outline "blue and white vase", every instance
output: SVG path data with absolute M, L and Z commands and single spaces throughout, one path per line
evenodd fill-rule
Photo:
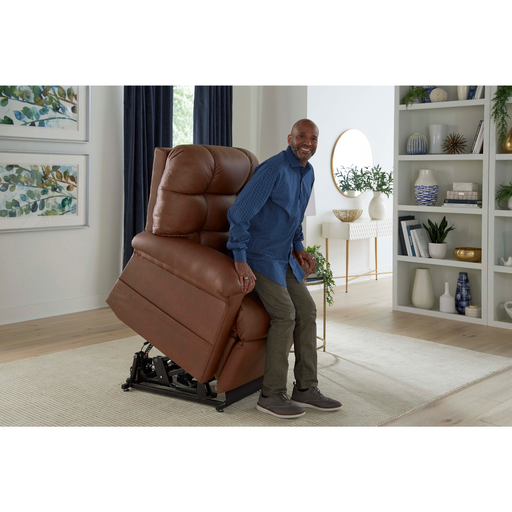
M 419 175 L 414 185 L 415 198 L 417 205 L 430 206 L 435 206 L 438 198 L 439 191 L 439 187 L 434 175 L 434 170 L 423 169 L 419 171 Z
M 455 298 L 455 305 L 457 313 L 461 315 L 465 315 L 465 308 L 471 305 L 472 299 L 470 287 L 469 280 L 467 272 L 460 272 L 457 284 Z
M 424 99 L 424 103 L 431 103 L 430 96 L 431 92 L 438 86 L 424 86 L 425 91 L 427 94 L 427 98 Z
M 427 154 L 428 146 L 426 137 L 419 133 L 415 133 L 409 137 L 407 143 L 407 154 L 412 155 L 416 155 Z

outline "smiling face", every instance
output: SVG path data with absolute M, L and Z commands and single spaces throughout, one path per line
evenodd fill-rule
M 294 125 L 291 133 L 288 137 L 288 143 L 293 153 L 302 165 L 304 167 L 306 166 L 309 159 L 315 154 L 317 147 L 319 131 L 317 126 L 312 122 L 308 120 L 301 120 Z

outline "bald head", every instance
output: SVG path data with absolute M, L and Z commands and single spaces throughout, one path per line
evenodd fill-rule
M 315 123 L 308 119 L 301 119 L 294 124 L 292 128 L 291 133 L 288 137 L 288 143 L 292 151 L 303 167 L 307 165 L 308 160 L 315 154 L 318 141 L 319 130 Z

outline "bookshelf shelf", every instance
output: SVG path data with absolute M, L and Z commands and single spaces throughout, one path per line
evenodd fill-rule
M 496 160 L 501 161 L 512 161 L 512 154 L 496 154 Z
M 438 161 L 461 161 L 472 160 L 483 161 L 483 154 L 460 154 L 456 155 L 444 154 L 435 154 L 413 155 L 407 155 L 401 154 L 398 158 L 399 161 L 417 161 L 421 162 Z M 505 156 L 512 156 L 512 155 L 502 155 Z
M 408 107 L 405 105 L 399 105 L 399 111 L 409 111 L 411 112 L 427 110 L 432 110 L 450 108 L 462 108 L 482 106 L 485 104 L 485 99 L 480 99 L 478 100 L 463 100 L 449 101 L 433 103 L 420 103 L 409 105 Z
M 441 206 L 429 206 L 407 205 L 397 205 L 397 211 L 402 213 L 403 212 L 417 212 L 450 214 L 473 215 L 482 215 L 483 209 L 481 208 L 452 208 Z
M 495 216 L 498 217 L 512 217 L 512 210 L 495 210 Z
M 510 267 L 495 265 L 494 268 L 494 272 L 496 272 L 506 274 L 512 274 L 512 267 Z
M 399 255 L 397 258 L 398 261 L 413 263 L 417 263 L 423 265 L 435 265 L 449 267 L 455 267 L 463 269 L 475 269 L 482 270 L 482 263 L 463 262 L 458 260 L 446 258 L 447 259 L 424 258 Z
M 477 100 L 457 100 L 457 86 L 441 86 L 448 94 L 448 101 L 440 103 L 413 104 L 407 108 L 399 102 L 408 90 L 408 86 L 395 87 L 394 185 L 394 221 L 393 308 L 400 311 L 482 325 L 487 325 L 492 314 L 488 299 L 488 274 L 510 278 L 510 287 L 512 293 L 512 275 L 489 271 L 488 245 L 490 206 L 495 209 L 495 201 L 490 199 L 489 188 L 489 178 L 490 130 L 484 128 L 483 152 L 479 154 L 438 154 L 406 155 L 407 142 L 412 133 L 422 133 L 428 140 L 429 126 L 433 124 L 448 124 L 448 133 L 458 133 L 464 136 L 467 142 L 466 152 L 470 149 L 480 122 L 484 121 L 484 127 L 490 126 L 490 114 L 491 88 L 485 85 L 484 98 Z M 448 234 L 447 258 L 441 260 L 408 256 L 403 253 L 399 236 L 400 223 L 397 218 L 411 215 L 417 223 L 426 223 L 428 218 L 439 223 L 445 215 L 449 224 L 454 224 L 456 229 Z M 450 293 L 454 296 L 459 272 L 467 272 L 474 304 L 482 305 L 482 318 L 474 318 L 463 315 L 440 313 L 439 308 L 439 298 L 444 292 L 445 281 L 449 283 Z M 455 182 L 465 182 L 478 183 L 483 201 L 483 208 L 444 207 L 443 202 Z M 412 289 L 417 268 L 430 268 L 436 301 L 432 310 L 422 310 L 412 306 Z M 415 204 L 414 185 L 421 169 L 432 169 L 439 187 L 437 206 L 423 206 Z M 478 263 L 460 262 L 453 257 L 454 247 L 482 247 L 482 261 Z M 512 160 L 506 156 L 500 165 L 509 166 L 512 174 Z M 508 213 L 502 217 L 502 222 L 509 222 Z

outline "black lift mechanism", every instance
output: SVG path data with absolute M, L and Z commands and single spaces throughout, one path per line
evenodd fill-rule
M 225 393 L 225 400 L 217 400 L 217 393 L 212 390 L 211 384 L 214 379 L 201 383 L 167 357 L 163 356 L 149 357 L 149 353 L 153 346 L 149 342 L 145 342 L 140 351 L 134 354 L 133 364 L 130 370 L 130 376 L 121 387 L 125 392 L 132 388 L 176 398 L 202 403 L 215 406 L 218 412 L 223 412 L 224 408 L 260 390 L 262 385 L 262 377 Z

